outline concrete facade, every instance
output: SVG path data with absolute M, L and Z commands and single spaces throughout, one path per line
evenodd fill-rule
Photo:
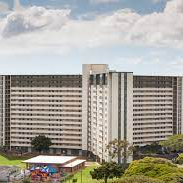
M 51 152 L 61 154 L 67 154 L 69 155 L 74 154 L 78 155 L 82 153 L 82 106 L 82 77 L 79 75 L 56 75 L 54 76 L 51 75 L 47 76 L 10 76 L 10 97 L 6 101 L 11 105 L 5 109 L 11 113 L 7 113 L 9 121 L 5 125 L 8 129 L 10 123 L 10 131 L 8 135 L 10 140 L 10 144 L 9 145 L 5 143 L 5 145 L 9 146 L 12 150 L 16 149 L 20 149 L 26 151 L 31 151 L 31 139 L 38 135 L 44 135 L 50 138 L 53 144 L 51 147 Z
M 176 134 L 182 134 L 182 100 L 183 102 L 182 95 L 182 77 L 146 76 L 134 76 L 134 81 L 133 102 L 133 141 L 134 145 L 143 145 L 158 141 L 165 140 L 169 136 Z
M 84 64 L 82 70 L 82 149 L 85 153 L 87 156 L 88 148 L 88 147 L 91 141 L 91 135 L 90 120 L 91 116 L 90 105 L 90 100 L 89 96 L 90 92 L 90 74 L 94 73 L 98 73 L 105 72 L 108 70 L 108 65 L 104 64 Z
M 133 130 L 132 132 L 133 124 L 133 73 L 129 73 L 113 72 L 106 71 L 105 73 L 97 74 L 90 74 L 89 97 L 89 112 L 90 116 L 88 122 L 89 123 L 88 128 L 90 139 L 88 139 L 88 150 L 98 157 L 99 159 L 107 161 L 110 159 L 106 150 L 106 146 L 110 143 L 109 142 L 115 139 L 127 140 L 131 145 L 133 142 Z

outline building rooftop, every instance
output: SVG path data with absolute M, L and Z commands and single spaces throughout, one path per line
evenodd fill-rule
M 82 160 L 78 159 L 70 163 L 64 165 L 63 167 L 70 168 L 74 167 L 81 164 L 82 163 L 86 162 L 86 160 Z
M 32 163 L 32 164 L 34 163 L 37 164 L 35 163 L 40 164 L 38 163 L 43 164 L 64 164 L 71 161 L 73 161 L 78 157 L 72 156 L 45 156 L 41 155 L 24 161 L 22 162 L 26 163 Z

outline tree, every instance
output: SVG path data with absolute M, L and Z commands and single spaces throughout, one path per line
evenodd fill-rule
M 148 154 L 158 154 L 158 153 L 162 154 L 162 146 L 160 145 L 156 142 L 155 143 L 149 144 L 143 146 L 137 147 L 137 151 L 141 152 L 139 153 Z
M 116 177 L 117 178 L 121 177 L 124 172 L 124 170 L 122 166 L 117 164 L 116 162 L 106 162 L 104 163 L 100 166 L 101 167 L 96 168 L 92 171 L 90 173 L 92 177 L 92 179 L 96 179 L 98 180 L 103 179 L 105 183 L 107 183 L 108 179 L 111 179 Z
M 149 176 L 147 177 L 158 179 L 163 181 L 166 183 L 183 183 L 183 170 L 182 168 L 178 168 L 177 165 L 174 164 L 170 161 L 166 159 L 162 158 L 159 158 L 147 157 L 140 160 L 133 161 L 130 165 L 126 170 L 124 174 L 125 177 L 129 177 L 138 175 Z
M 41 151 L 44 151 L 42 150 L 48 151 L 50 146 L 52 145 L 51 139 L 43 135 L 40 135 L 35 137 L 31 140 L 31 144 L 35 149 L 36 150 L 39 152 L 40 155 Z
M 133 151 L 133 146 L 129 144 L 126 140 L 122 140 L 114 139 L 113 141 L 109 142 L 109 143 L 106 147 L 106 151 L 108 151 L 109 155 L 109 157 L 110 155 L 113 161 L 116 157 L 118 160 L 118 164 L 122 163 L 121 162 L 121 159 L 123 159 L 123 163 L 126 164 L 127 160 L 127 157 L 131 155 Z
M 159 144 L 165 148 L 170 152 L 176 151 L 177 152 L 183 152 L 183 135 L 174 135 L 172 136 L 171 136 L 166 140 L 159 143 Z

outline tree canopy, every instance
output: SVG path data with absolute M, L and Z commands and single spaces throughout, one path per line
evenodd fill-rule
M 96 179 L 98 180 L 103 179 L 105 183 L 107 183 L 108 179 L 111 179 L 115 177 L 117 178 L 121 177 L 124 172 L 124 171 L 121 165 L 119 165 L 115 162 L 106 162 L 104 163 L 100 166 L 101 167 L 96 168 L 92 171 L 90 173 L 92 177 L 92 179 Z
M 52 145 L 51 139 L 43 135 L 40 135 L 35 137 L 31 140 L 31 144 L 34 148 L 36 150 L 40 153 L 42 152 L 40 151 L 48 151 L 50 146 Z
M 160 145 L 166 148 L 168 148 L 166 149 L 172 152 L 174 151 L 179 152 L 181 152 L 179 151 L 183 152 L 183 135 L 175 135 L 168 137 L 168 139 L 159 143 Z
M 175 164 L 172 163 L 168 160 L 162 158 L 158 158 L 146 157 L 146 158 L 139 160 L 133 161 L 130 165 L 126 170 L 124 174 L 126 177 L 140 175 L 147 176 L 152 178 L 156 178 L 165 182 L 166 183 L 183 183 L 183 170 L 182 168 L 178 168 Z
M 109 155 L 112 159 L 113 161 L 116 158 L 118 158 L 118 163 L 121 163 L 121 159 L 123 159 L 123 162 L 126 163 L 126 161 L 127 157 L 131 155 L 133 151 L 133 146 L 129 144 L 130 143 L 125 140 L 121 140 L 115 139 L 113 141 L 109 142 L 109 143 L 106 147 L 106 151 L 108 151 Z
M 159 143 L 155 142 L 156 143 L 149 144 L 142 146 L 135 146 L 134 149 L 136 152 L 144 154 L 159 154 L 157 153 L 161 154 L 164 153 L 162 151 L 162 147 L 163 146 L 159 145 Z

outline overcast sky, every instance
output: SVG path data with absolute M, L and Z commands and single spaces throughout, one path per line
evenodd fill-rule
M 0 0 L 0 74 L 56 74 L 81 73 L 81 68 L 83 63 L 105 63 L 109 64 L 110 68 L 120 71 L 130 71 L 136 74 L 144 74 L 183 75 L 183 0 L 87 0 Z

